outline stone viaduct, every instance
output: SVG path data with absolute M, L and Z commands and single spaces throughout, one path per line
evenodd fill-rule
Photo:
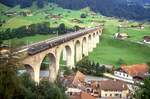
M 50 82 L 54 82 L 57 76 L 60 66 L 59 66 L 61 54 L 63 51 L 63 57 L 64 57 L 66 61 L 66 65 L 70 68 L 74 68 L 75 66 L 75 61 L 77 62 L 81 60 L 84 53 L 84 56 L 87 56 L 89 52 L 90 52 L 95 48 L 97 43 L 99 43 L 99 38 L 102 32 L 102 28 L 100 27 L 96 27 L 94 28 L 90 28 L 78 31 L 61 36 L 53 40 L 49 41 L 46 42 L 42 44 L 42 47 L 38 48 L 38 49 L 34 46 L 29 47 L 28 52 L 29 51 L 30 51 L 29 49 L 35 49 L 32 51 L 35 51 L 41 48 L 43 48 L 43 46 L 44 44 L 51 45 L 52 43 L 53 42 L 58 39 L 62 39 L 59 41 L 63 41 L 62 40 L 64 41 L 58 44 L 53 44 L 54 45 L 56 46 L 47 47 L 47 49 L 43 50 L 33 54 L 29 54 L 28 57 L 23 60 L 23 63 L 27 69 L 28 70 L 29 70 L 31 74 L 31 70 L 32 72 L 32 76 L 35 82 L 39 83 L 40 79 L 40 70 L 41 64 L 43 60 L 47 55 L 51 61 L 51 62 L 49 65 L 49 77 L 48 77 Z

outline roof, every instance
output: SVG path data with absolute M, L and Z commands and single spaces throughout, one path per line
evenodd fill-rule
M 143 75 L 148 72 L 148 65 L 146 64 L 136 64 L 132 65 L 128 65 L 130 66 L 125 65 L 121 66 L 121 70 L 127 73 L 132 76 L 137 76 L 143 74 Z
M 126 84 L 124 82 L 120 81 L 108 80 L 104 80 L 106 81 L 101 81 L 100 84 L 100 88 L 101 90 L 110 91 L 120 91 L 127 90 L 128 89 Z
M 76 84 L 75 85 L 81 82 L 84 82 L 85 78 L 85 75 L 79 71 L 77 71 L 76 75 L 75 75 L 73 80 L 72 83 L 72 84 Z
M 69 99 L 96 99 L 96 98 L 85 92 L 81 92 L 81 94 L 72 96 L 69 96 Z
M 149 41 L 150 41 L 150 36 L 144 36 L 144 40 Z
M 79 71 L 77 71 L 76 74 L 68 75 L 70 76 L 65 76 L 62 80 L 62 81 L 64 84 L 65 85 L 69 86 L 70 87 L 74 86 L 78 87 L 76 86 L 81 87 L 83 87 L 83 83 L 85 79 L 85 75 L 83 74 Z
M 118 33 L 118 35 L 123 37 L 127 37 L 129 35 L 126 33 Z

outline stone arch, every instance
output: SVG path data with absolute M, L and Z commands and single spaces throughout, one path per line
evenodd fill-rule
M 94 31 L 93 36 L 94 39 L 96 35 L 96 34 Z
M 85 37 L 83 37 L 82 44 L 82 52 L 83 56 L 87 56 L 88 54 L 87 48 L 88 50 L 87 38 Z
M 42 66 L 41 67 L 42 63 L 41 62 L 40 69 L 39 75 L 40 79 L 47 78 L 49 78 L 47 79 L 51 82 L 55 82 L 54 81 L 56 77 L 56 73 L 55 75 L 56 71 L 56 58 L 54 54 L 53 53 L 49 53 L 43 58 L 42 62 L 47 56 L 49 62 L 48 67 L 48 69 L 44 71 L 45 70 L 41 70 Z
M 75 62 L 77 62 L 82 59 L 82 48 L 81 43 L 78 39 L 75 43 Z
M 61 54 L 63 54 L 62 57 L 63 60 L 67 62 L 66 63 L 67 67 L 72 68 L 71 64 L 72 54 L 73 54 L 72 51 L 71 47 L 69 45 L 65 45 L 61 50 L 59 60 L 59 64 L 61 60 Z
M 28 64 L 24 64 L 25 69 L 27 73 L 31 76 L 32 79 L 34 79 L 34 70 L 32 66 Z
M 97 30 L 96 35 L 99 35 L 99 32 Z
M 93 48 L 97 47 L 96 46 L 96 33 L 95 32 L 93 33 L 92 42 Z
M 88 35 L 88 51 L 91 52 L 93 47 L 92 44 L 92 36 L 90 35 Z

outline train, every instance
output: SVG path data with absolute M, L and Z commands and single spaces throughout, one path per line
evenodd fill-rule
M 88 33 L 97 29 L 98 28 L 94 28 L 90 29 L 82 30 L 76 32 L 65 34 L 67 35 L 61 36 L 60 37 L 56 39 L 43 42 L 39 44 L 34 45 L 30 47 L 29 47 L 27 51 L 28 55 L 33 55 L 41 52 L 48 49 L 59 45 L 63 43 L 71 40 L 75 38 L 79 37 Z

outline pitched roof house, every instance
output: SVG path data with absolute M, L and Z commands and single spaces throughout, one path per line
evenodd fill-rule
M 123 39 L 124 39 L 128 38 L 128 34 L 126 33 L 115 33 L 114 38 Z
M 143 42 L 149 44 L 150 44 L 150 36 L 144 36 L 143 40 L 144 38 Z
M 133 65 L 128 66 L 126 65 L 122 65 L 121 67 L 121 71 L 122 71 L 132 76 L 133 77 L 137 77 L 144 78 L 146 75 L 148 71 L 148 65 L 146 64 L 135 64 Z
M 129 90 L 127 86 L 124 82 L 120 81 L 108 80 L 104 80 L 106 81 L 102 81 L 99 83 L 100 89 L 100 94 L 101 98 L 107 98 L 105 99 L 110 98 L 125 98 L 126 99 L 129 93 Z

